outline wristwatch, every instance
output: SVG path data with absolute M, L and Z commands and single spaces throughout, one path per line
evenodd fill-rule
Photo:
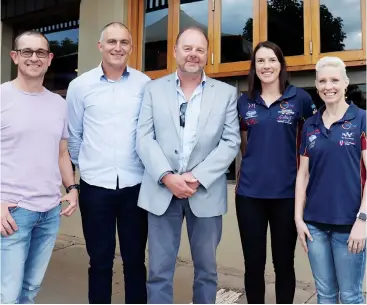
M 70 185 L 70 186 L 66 188 L 66 192 L 68 193 L 73 189 L 75 189 L 79 191 L 79 184 L 72 184 L 74 185 Z
M 363 212 L 358 212 L 357 217 L 357 219 L 359 219 L 365 222 L 366 222 L 367 218 L 367 214 Z

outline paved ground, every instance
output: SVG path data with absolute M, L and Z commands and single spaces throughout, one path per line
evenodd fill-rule
M 83 240 L 67 235 L 60 235 L 55 246 L 55 250 L 48 269 L 46 275 L 42 288 L 36 300 L 37 303 L 87 304 L 87 278 L 88 258 Z M 243 291 L 243 275 L 241 271 L 232 269 L 227 269 L 219 267 L 219 285 L 217 297 L 217 303 L 246 303 L 246 297 Z M 177 262 L 174 283 L 174 303 L 188 304 L 192 302 L 192 288 L 193 268 L 190 262 L 179 260 Z M 113 288 L 112 302 L 115 304 L 120 304 L 124 303 L 124 292 L 121 259 L 117 252 L 116 254 L 114 269 Z M 307 303 L 316 303 L 314 283 L 297 282 L 296 294 L 294 302 L 298 304 Z M 266 275 L 266 303 L 275 303 L 274 282 L 274 275 Z

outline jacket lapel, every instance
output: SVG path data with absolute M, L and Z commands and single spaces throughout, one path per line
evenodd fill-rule
M 203 93 L 202 97 L 200 113 L 199 120 L 197 128 L 197 134 L 195 144 L 196 145 L 202 132 L 204 129 L 210 114 L 212 107 L 214 103 L 215 94 L 215 88 L 214 83 L 211 78 L 207 78 L 206 83 L 203 89 Z
M 173 123 L 177 132 L 178 137 L 180 135 L 179 116 L 179 105 L 177 95 L 176 86 L 175 75 L 173 72 L 167 79 L 168 81 L 167 88 L 166 88 L 162 90 L 167 90 L 165 95 L 168 99 L 169 106 L 172 117 Z

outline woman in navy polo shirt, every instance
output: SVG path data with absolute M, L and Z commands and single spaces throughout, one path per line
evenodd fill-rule
M 367 161 L 366 148 L 366 111 L 358 108 L 355 104 L 345 102 L 345 91 L 349 82 L 343 61 L 336 57 L 324 57 L 316 64 L 316 85 L 319 95 L 325 104 L 316 115 L 306 121 L 303 129 L 302 136 L 300 167 L 297 175 L 295 219 L 299 237 L 305 250 L 308 254 L 317 289 L 318 303 L 338 303 L 339 299 L 343 303 L 364 304 L 362 286 L 365 268 L 366 206 L 365 170 Z
M 243 155 L 236 193 L 236 205 L 238 222 L 245 263 L 245 286 L 248 303 L 264 304 L 265 290 L 264 274 L 266 261 L 267 227 L 270 222 L 272 254 L 274 267 L 276 275 L 276 297 L 277 303 L 293 303 L 295 288 L 294 253 L 297 239 L 297 234 L 294 219 L 294 209 L 295 183 L 297 171 L 297 149 L 299 145 L 301 127 L 305 119 L 313 115 L 316 110 L 311 98 L 306 91 L 289 84 L 285 59 L 280 48 L 272 42 L 265 41 L 258 44 L 254 50 L 249 76 L 249 93 L 241 96 L 238 102 L 238 110 L 240 115 L 242 144 L 241 151 Z

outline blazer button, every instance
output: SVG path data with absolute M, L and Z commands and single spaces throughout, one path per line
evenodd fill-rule
M 175 150 L 175 154 L 178 154 L 178 150 Z

